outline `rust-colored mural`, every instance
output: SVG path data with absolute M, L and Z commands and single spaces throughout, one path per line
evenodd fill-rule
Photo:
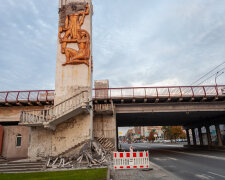
M 3 128 L 0 124 L 0 156 L 2 152 L 3 136 Z
M 59 41 L 61 44 L 61 53 L 66 55 L 66 62 L 62 65 L 75 64 L 85 64 L 89 67 L 90 49 L 90 37 L 89 33 L 85 30 L 81 28 L 84 22 L 86 14 L 87 15 L 89 15 L 89 7 L 88 3 L 86 4 L 70 4 L 60 10 L 61 16 L 61 21 L 64 20 L 65 22 L 60 24 L 58 36 L 59 36 Z M 76 50 L 72 48 L 67 47 L 68 44 L 77 44 L 78 49 Z

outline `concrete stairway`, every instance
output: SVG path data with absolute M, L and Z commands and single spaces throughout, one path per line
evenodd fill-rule
M 87 143 L 91 140 L 87 140 L 83 141 L 77 144 L 72 147 L 61 153 L 54 157 L 61 157 L 59 156 L 66 157 L 69 155 L 71 155 L 71 152 L 72 154 L 74 150 L 75 150 L 79 147 L 80 147 L 86 143 Z
M 89 104 L 89 92 L 87 91 L 83 91 L 62 102 L 56 105 L 51 108 L 44 110 L 23 111 L 21 113 L 20 121 L 20 125 L 29 126 L 43 126 L 50 129 L 54 130 L 56 126 L 57 125 L 63 122 L 84 112 L 88 112 Z
M 100 136 L 102 137 L 97 138 L 97 140 L 104 148 L 104 149 L 113 151 L 114 149 L 115 151 L 115 146 L 114 145 L 109 139 L 104 137 L 105 136 Z
M 25 162 L 19 161 L 10 161 L 12 162 L 0 163 L 0 173 L 9 173 L 26 172 L 32 172 L 39 171 L 43 170 L 43 166 L 44 168 L 45 163 L 44 161 L 36 162 L 29 162 L 23 161 Z
M 7 163 L 7 159 L 2 156 L 0 156 L 0 164 Z

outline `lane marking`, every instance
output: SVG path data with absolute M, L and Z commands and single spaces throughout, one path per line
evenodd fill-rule
M 170 157 L 167 158 L 171 160 L 177 161 L 178 159 Z
M 216 179 L 210 176 L 208 176 L 204 174 L 197 174 L 194 176 L 196 176 L 201 179 L 207 179 L 205 180 L 212 179 Z
M 208 173 L 221 177 L 225 179 L 225 176 L 215 173 L 211 172 L 208 172 Z
M 162 161 L 166 161 L 170 160 L 177 161 L 178 159 L 170 157 L 163 157 L 165 158 L 159 157 L 161 158 L 157 157 L 152 158 L 155 160 Z

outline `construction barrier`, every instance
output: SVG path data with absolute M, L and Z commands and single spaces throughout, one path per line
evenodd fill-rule
M 133 152 L 133 148 L 131 145 L 130 150 L 130 152 L 114 152 L 113 163 L 114 170 L 115 169 L 128 169 L 145 168 L 149 168 L 150 164 L 149 163 L 149 155 L 148 151 L 138 152 Z

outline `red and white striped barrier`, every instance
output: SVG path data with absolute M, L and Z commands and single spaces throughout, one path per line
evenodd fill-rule
M 148 151 L 138 152 L 133 152 L 133 148 L 131 145 L 130 150 L 130 152 L 114 152 L 113 163 L 114 170 L 115 169 L 129 169 L 144 168 L 148 168 L 150 167 L 149 160 L 149 155 Z

